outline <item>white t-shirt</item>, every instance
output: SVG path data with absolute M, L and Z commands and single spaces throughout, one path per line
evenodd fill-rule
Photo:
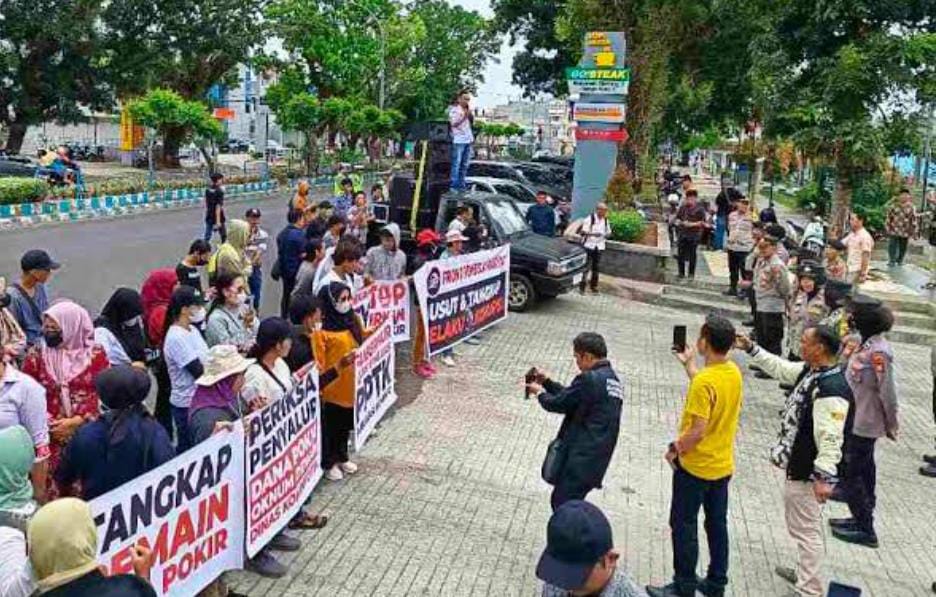
M 28 597 L 35 592 L 37 586 L 28 557 L 26 549 L 26 536 L 20 531 L 10 527 L 0 527 L 0 595 L 12 597 Z
M 251 365 L 245 370 L 245 383 L 242 392 L 244 400 L 251 401 L 259 397 L 263 397 L 273 401 L 283 399 L 293 386 L 292 376 L 288 366 L 282 358 L 278 358 L 270 372 L 276 377 L 275 381 L 270 375 L 258 362 Z
M 353 274 L 349 276 L 350 280 L 340 278 L 334 270 L 334 262 L 332 258 L 334 252 L 334 248 L 329 248 L 326 252 L 316 271 L 313 286 L 313 294 L 317 296 L 322 287 L 333 282 L 339 282 L 344 284 L 350 288 L 354 293 L 363 288 L 364 282 L 363 277 Z
M 611 235 L 611 230 L 606 218 L 601 218 L 594 214 L 584 217 L 580 232 L 586 237 L 583 246 L 586 250 L 595 249 L 602 251 L 606 249 L 606 238 Z
M 196 358 L 204 364 L 209 351 L 208 347 L 200 332 L 192 325 L 189 330 L 177 325 L 172 325 L 166 335 L 164 346 L 164 356 L 171 383 L 170 403 L 179 408 L 188 408 L 196 389 L 195 378 L 184 368 Z
M 853 274 L 857 273 L 861 270 L 862 258 L 862 253 L 867 252 L 872 252 L 874 248 L 874 240 L 866 228 L 862 228 L 860 231 L 850 233 L 841 241 L 845 244 L 847 251 L 847 267 L 849 274 Z
M 94 341 L 104 349 L 111 366 L 130 365 L 131 361 L 123 346 L 115 335 L 108 328 L 102 327 L 97 327 L 94 331 Z
M 460 219 L 456 218 L 449 223 L 447 231 L 449 232 L 453 231 L 457 231 L 462 234 L 466 228 L 466 226 Z
M 474 139 L 473 132 L 471 126 L 471 119 L 466 116 L 464 108 L 456 104 L 449 107 L 448 113 L 449 123 L 451 128 L 453 144 L 468 144 L 473 143 Z

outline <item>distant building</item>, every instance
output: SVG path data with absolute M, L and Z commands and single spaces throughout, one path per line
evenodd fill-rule
M 571 120 L 567 101 L 554 99 L 542 101 L 513 101 L 484 110 L 480 115 L 485 121 L 503 123 L 511 122 L 521 126 L 527 131 L 519 143 L 533 151 L 545 151 L 556 154 L 571 154 L 574 149 L 575 123 Z

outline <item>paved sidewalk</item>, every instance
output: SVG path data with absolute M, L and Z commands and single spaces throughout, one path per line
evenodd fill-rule
M 684 374 L 669 352 L 672 325 L 685 322 L 696 328 L 702 317 L 607 296 L 566 296 L 541 305 L 529 314 L 515 314 L 487 334 L 481 346 L 458 348 L 457 369 L 443 369 L 437 379 L 415 386 L 401 359 L 398 375 L 418 397 L 387 420 L 359 458 L 360 473 L 341 483 L 324 482 L 313 496 L 312 509 L 332 516 L 326 529 L 302 533 L 304 550 L 282 556 L 290 565 L 290 576 L 274 582 L 246 573 L 235 573 L 236 588 L 251 595 L 371 595 L 534 596 L 540 589 L 533 570 L 545 540 L 549 489 L 538 477 L 545 448 L 561 420 L 540 410 L 536 402 L 523 400 L 519 379 L 530 364 L 542 366 L 564 381 L 574 374 L 570 339 L 581 330 L 597 330 L 607 337 L 613 362 L 623 378 L 626 398 L 619 443 L 604 488 L 588 496 L 610 516 L 624 565 L 641 583 L 666 580 L 672 572 L 667 521 L 671 472 L 661 456 L 668 441 L 672 439 L 687 382 Z M 931 448 L 934 431 L 930 404 L 929 351 L 922 346 L 897 346 L 903 419 L 899 444 L 884 440 L 879 451 L 879 550 L 844 545 L 827 535 L 826 577 L 860 586 L 871 596 L 926 595 L 936 575 L 936 516 L 936 481 L 918 476 L 919 454 Z M 775 384 L 745 377 L 745 402 L 738 439 L 738 471 L 732 484 L 730 517 L 731 553 L 729 594 L 758 597 L 784 595 L 789 588 L 772 573 L 775 564 L 793 564 L 794 548 L 784 529 L 781 493 L 782 474 L 766 461 L 767 450 L 776 437 L 782 395 Z M 841 504 L 826 506 L 826 516 L 841 516 L 846 511 Z

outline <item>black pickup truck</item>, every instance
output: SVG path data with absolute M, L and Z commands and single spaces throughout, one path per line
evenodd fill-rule
M 540 236 L 532 232 L 512 198 L 505 195 L 473 191 L 444 193 L 441 197 L 434 227 L 444 237 L 448 224 L 455 216 L 456 209 L 460 206 L 471 207 L 476 222 L 488 230 L 488 236 L 481 248 L 510 243 L 510 273 L 509 306 L 511 310 L 520 312 L 528 309 L 539 299 L 553 298 L 570 290 L 585 276 L 586 254 L 582 248 L 563 239 Z M 402 248 L 411 255 L 415 248 L 412 231 L 408 230 L 408 222 L 399 221 L 403 234 Z

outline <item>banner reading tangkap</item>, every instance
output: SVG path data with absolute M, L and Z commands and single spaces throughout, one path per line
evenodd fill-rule
M 243 564 L 244 532 L 244 428 L 238 421 L 232 431 L 219 433 L 139 478 L 93 500 L 90 505 L 98 533 L 98 561 L 107 568 L 109 574 L 133 573 L 130 549 L 141 540 L 155 552 L 156 561 L 151 573 L 151 581 L 158 595 L 186 597 L 196 594 L 226 570 L 241 568 Z
M 366 328 L 377 328 L 385 321 L 389 321 L 392 329 L 394 343 L 404 342 L 410 340 L 410 296 L 408 282 L 404 280 L 395 280 L 391 281 L 377 281 L 358 290 L 355 294 L 353 301 L 353 308 L 361 317 Z
M 493 324 L 506 318 L 509 285 L 510 253 L 509 244 L 488 250 L 476 252 L 447 259 L 428 262 L 413 275 L 430 355 L 434 355 L 456 344 Z

